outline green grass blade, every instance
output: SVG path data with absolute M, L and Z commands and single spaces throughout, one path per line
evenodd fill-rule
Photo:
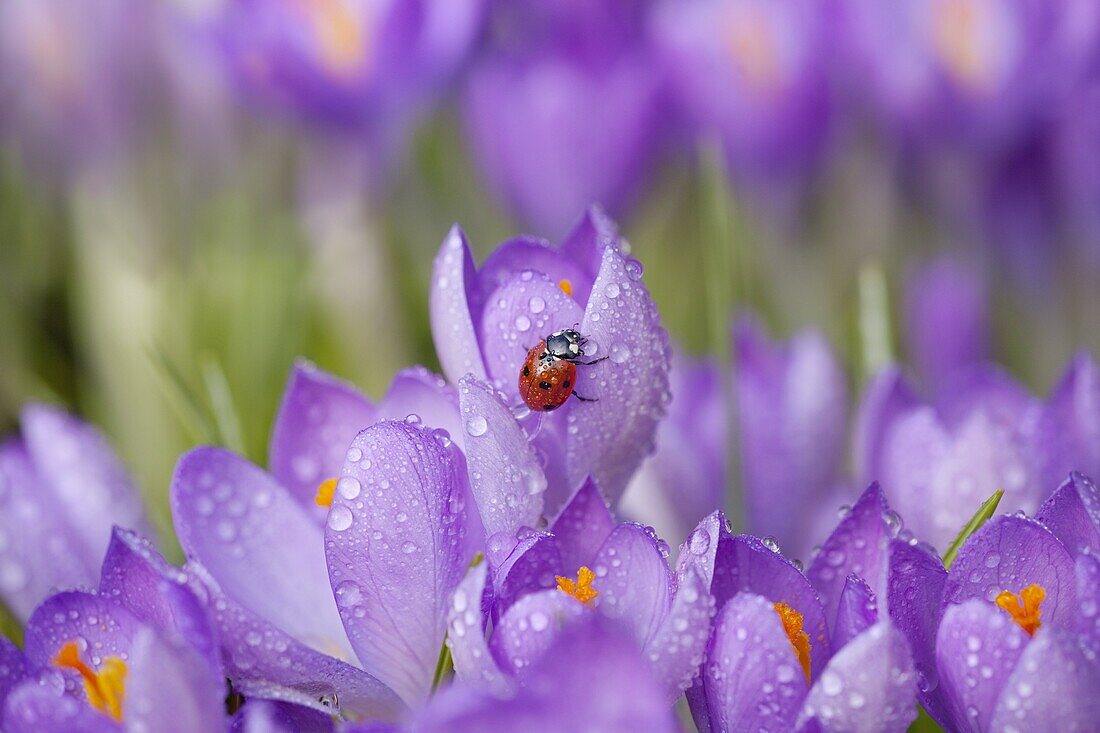
M 1003 494 L 1003 490 L 998 490 L 986 500 L 960 531 L 943 556 L 944 567 L 950 568 L 959 550 L 968 538 L 976 532 L 988 519 L 992 517 L 998 506 Z

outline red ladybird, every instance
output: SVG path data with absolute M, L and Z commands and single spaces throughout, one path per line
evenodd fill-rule
M 573 328 L 555 332 L 529 350 L 519 377 L 519 391 L 527 406 L 534 411 L 552 411 L 562 406 L 572 394 L 582 401 L 595 401 L 595 398 L 586 398 L 574 392 L 577 365 L 589 365 L 597 363 L 606 357 L 587 362 L 579 360 L 585 356 L 583 349 L 587 340 Z

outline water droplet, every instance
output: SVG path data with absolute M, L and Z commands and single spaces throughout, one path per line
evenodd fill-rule
M 359 496 L 361 489 L 361 485 L 359 481 L 352 477 L 343 477 L 337 483 L 336 490 L 342 497 L 348 500 L 352 500 Z
M 353 463 L 360 461 L 363 455 L 361 450 L 357 447 L 350 447 L 346 454 L 346 461 Z
M 351 526 L 353 519 L 350 509 L 342 505 L 337 505 L 331 509 L 328 518 L 328 526 L 335 531 L 343 531 L 347 529 Z
M 337 605 L 342 608 L 349 608 L 358 605 L 362 597 L 362 593 L 360 587 L 353 581 L 347 580 L 338 584 L 334 589 Z
M 610 352 L 609 353 L 611 361 L 617 364 L 625 363 L 630 357 L 630 348 L 620 343 L 614 343 L 610 348 Z
M 418 549 L 416 544 L 410 541 L 406 541 L 402 546 L 402 551 L 406 554 L 410 554 L 414 553 Z
M 606 285 L 604 291 L 607 297 L 613 299 L 617 298 L 620 293 L 620 286 L 616 283 L 613 282 Z
M 825 694 L 832 696 L 839 695 L 843 688 L 843 682 L 839 675 L 829 669 L 823 673 L 821 679 L 822 689 Z
M 416 426 L 422 424 L 422 419 L 417 413 L 411 413 L 406 416 L 405 421 L 408 424 Z
M 708 533 L 702 528 L 696 528 L 689 537 L 689 550 L 696 555 L 703 555 L 708 549 L 710 545 L 710 538 Z
M 468 418 L 465 422 L 465 430 L 470 436 L 477 437 L 484 435 L 488 428 L 487 421 L 483 416 L 475 415 Z
M 544 612 L 536 611 L 530 615 L 530 625 L 532 630 L 537 632 L 545 630 L 549 624 L 548 616 Z
M 527 332 L 531 327 L 531 320 L 525 315 L 520 314 L 515 318 L 514 323 L 516 329 L 521 332 Z
M 432 435 L 443 448 L 449 448 L 453 442 L 449 432 L 445 429 L 441 428 L 432 429 Z
M 773 536 L 767 536 L 762 539 L 762 544 L 768 549 L 773 552 L 780 552 L 780 547 L 778 541 Z
M 532 314 L 537 314 L 543 312 L 546 306 L 545 300 L 539 296 L 533 296 L 529 301 L 529 308 Z
M 628 274 L 631 278 L 636 280 L 641 278 L 644 270 L 643 265 L 637 259 L 629 258 L 625 264 L 625 268 Z

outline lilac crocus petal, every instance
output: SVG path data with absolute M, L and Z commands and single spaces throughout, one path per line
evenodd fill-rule
M 490 386 L 470 376 L 466 376 L 459 383 L 461 418 L 466 426 L 467 439 L 465 453 L 472 492 L 486 532 L 490 536 L 499 533 L 514 534 L 521 526 L 535 527 L 542 515 L 543 497 L 547 482 L 527 435 L 507 406 Z
M 820 595 L 831 630 L 835 630 L 835 621 L 848 575 L 853 574 L 864 579 L 876 597 L 885 597 L 887 556 L 885 549 L 889 536 L 889 528 L 884 517 L 889 508 L 879 486 L 876 482 L 867 488 L 824 543 L 805 574 Z
M 420 418 L 421 424 L 429 428 L 446 431 L 449 438 L 462 448 L 464 444 L 464 439 L 457 395 L 443 378 L 420 365 L 402 370 L 396 374 L 387 392 L 379 402 L 377 420 L 389 419 L 404 420 L 413 415 Z M 354 434 L 346 441 L 349 445 Z M 370 425 L 365 423 L 360 430 Z
M 989 343 L 990 328 L 985 287 L 977 273 L 960 262 L 945 258 L 936 261 L 911 274 L 906 282 L 906 331 L 910 356 L 926 386 L 934 391 L 961 370 L 988 361 L 990 348 Z
M 694 718 L 707 720 L 712 731 L 754 731 L 762 728 L 783 730 L 792 729 L 807 691 L 807 682 L 794 649 L 784 630 L 773 603 L 764 597 L 750 593 L 740 593 L 732 598 L 718 614 L 702 670 L 703 696 L 691 700 Z
M 0 594 L 8 606 L 20 620 L 26 620 L 41 600 L 58 588 L 94 585 L 96 574 L 95 564 L 98 558 L 86 549 L 82 539 L 69 525 L 44 479 L 35 468 L 22 441 L 14 439 L 0 446 L 0 532 L 7 541 L 0 544 Z
M 714 599 L 707 590 L 705 583 L 698 569 L 690 566 L 679 577 L 678 586 L 671 607 L 652 638 L 644 649 L 655 675 L 666 691 L 666 698 L 671 704 L 689 687 L 696 676 L 703 659 L 710 634 L 710 621 L 715 609 Z
M 652 640 L 669 611 L 673 595 L 673 579 L 666 557 L 660 550 L 653 530 L 634 523 L 624 523 L 615 528 L 597 553 L 593 567 L 595 578 L 592 586 L 600 593 L 595 602 L 602 614 L 609 618 L 618 619 L 630 629 L 643 647 Z
M 1096 657 L 1100 659 L 1100 558 L 1093 554 L 1083 554 L 1076 559 L 1075 573 L 1077 584 L 1079 610 L 1076 629 L 1082 639 L 1082 644 L 1089 648 Z
M 4 702 L 10 691 L 26 677 L 27 671 L 24 657 L 20 649 L 4 636 L 0 636 L 0 723 L 3 719 Z
M 589 271 L 579 262 L 570 257 L 562 248 L 554 247 L 545 240 L 522 236 L 503 242 L 485 261 L 479 271 L 478 282 L 480 293 L 485 296 L 493 293 L 525 271 L 545 274 L 557 289 L 557 283 L 567 279 L 571 286 L 572 296 L 576 303 L 586 303 L 597 271 Z M 493 304 L 497 302 L 496 298 L 486 296 L 485 303 Z M 558 288 L 560 295 L 567 297 L 563 291 Z
M 206 570 L 199 563 L 189 562 L 185 571 L 206 589 L 213 622 L 218 629 L 227 673 L 236 689 L 247 697 L 277 700 L 309 707 L 325 713 L 331 713 L 329 699 L 338 698 L 341 709 L 358 716 L 395 721 L 405 710 L 405 706 L 392 690 L 363 670 L 349 663 L 350 657 L 339 659 L 311 648 L 238 604 L 224 594 Z
M 449 611 L 446 643 L 450 650 L 456 678 L 466 684 L 473 686 L 483 686 L 495 694 L 503 696 L 511 691 L 511 681 L 503 674 L 490 653 L 485 634 L 485 614 L 481 608 L 488 572 L 488 564 L 483 562 L 469 570 L 453 594 Z
M 431 329 L 436 350 L 444 375 L 454 385 L 468 372 L 483 380 L 487 377 L 471 308 L 471 295 L 474 291 L 476 280 L 475 266 L 465 235 L 456 224 L 450 231 L 442 244 L 433 266 L 429 307 Z
M 96 710 L 80 699 L 64 693 L 52 685 L 29 679 L 13 689 L 7 700 L 0 727 L 7 733 L 112 733 L 119 733 L 124 729 L 110 717 Z
M 862 578 L 850 574 L 846 579 L 844 587 L 841 593 L 830 640 L 833 647 L 839 649 L 872 625 L 878 620 L 878 608 L 876 595 Z
M 557 539 L 564 567 L 568 569 L 593 564 L 596 554 L 616 525 L 615 521 L 595 482 L 590 477 L 577 491 L 551 525 L 551 530 Z
M 936 642 L 936 656 L 940 682 L 950 719 L 949 727 L 960 730 L 994 730 L 990 726 L 995 705 L 1007 680 L 1029 642 L 1028 634 L 999 608 L 983 599 L 971 599 L 962 604 L 948 607 L 943 616 Z
M 891 621 L 903 632 L 909 642 L 919 680 L 921 702 L 938 721 L 944 719 L 943 704 L 938 692 L 939 681 L 935 657 L 935 646 L 942 608 L 943 591 L 948 575 L 939 558 L 923 547 L 895 539 L 890 542 L 887 605 Z
M 229 733 L 328 733 L 336 729 L 331 714 L 291 703 L 270 701 L 261 699 L 248 699 L 234 717 L 229 729 Z M 397 728 L 381 722 L 374 722 L 357 726 L 346 724 L 339 729 L 345 733 L 363 731 L 370 733 L 396 733 Z
M 124 711 L 127 731 L 155 731 L 166 733 L 189 733 L 193 731 L 217 731 L 225 728 L 225 683 L 219 669 L 208 664 L 206 659 L 185 644 L 161 638 L 145 626 L 136 633 L 129 657 Z
M 518 380 L 527 352 L 549 334 L 581 322 L 583 311 L 578 302 L 564 292 L 555 280 L 546 274 L 528 269 L 489 294 L 480 321 L 480 334 L 489 376 L 497 387 L 518 401 L 521 397 L 518 392 Z
M 190 580 L 185 572 L 169 564 L 146 539 L 133 532 L 115 527 L 104 561 L 99 588 L 100 594 L 114 599 L 129 611 L 143 624 L 164 635 L 176 634 L 186 641 L 205 661 L 212 669 L 220 670 L 221 662 L 217 641 L 204 607 L 189 585 Z
M 280 485 L 287 488 L 299 503 L 323 518 L 323 513 L 314 505 L 318 487 L 322 482 L 339 474 L 347 447 L 357 433 L 377 420 L 377 408 L 354 386 L 319 369 L 305 360 L 298 360 L 292 369 L 272 431 L 269 454 L 270 470 Z
M 463 537 L 468 523 L 463 499 L 466 488 L 453 454 L 430 432 L 403 422 L 381 422 L 360 433 L 352 443 L 329 515 L 324 541 L 331 581 L 349 639 L 365 669 L 391 687 L 407 704 L 423 699 L 429 691 L 445 631 L 447 608 L 452 594 L 462 578 L 470 558 L 463 556 Z
M 951 568 L 944 591 L 945 603 L 959 603 L 972 597 L 990 601 L 1005 589 L 1015 594 L 1031 584 L 1039 584 L 1045 589 L 1042 607 L 1042 624 L 1066 627 L 1074 625 L 1077 606 L 1074 560 L 1064 547 L 1044 526 L 1029 518 L 1018 516 L 1000 516 L 986 522 L 961 548 Z
M 605 733 L 671 733 L 678 730 L 671 711 L 638 651 L 635 642 L 597 614 L 585 615 L 562 630 L 553 646 L 531 665 L 524 668 L 520 687 L 514 696 L 503 699 L 457 684 L 436 697 L 409 725 L 409 733 L 442 733 L 456 731 L 467 733 L 493 733 L 504 730 L 531 733 L 552 733 L 580 729 Z
M 1100 492 L 1090 479 L 1079 473 L 1073 473 L 1044 503 L 1037 512 L 1036 519 L 1045 525 L 1066 547 L 1074 556 L 1086 551 L 1100 554 Z
M 578 487 L 590 474 L 613 507 L 643 459 L 652 452 L 658 422 L 664 416 L 669 396 L 670 349 L 667 334 L 660 325 L 656 307 L 641 280 L 640 268 L 630 266 L 616 246 L 604 248 L 602 264 L 586 308 L 581 330 L 590 340 L 586 348 L 586 358 L 610 357 L 599 364 L 578 369 L 576 390 L 583 395 L 600 401 L 574 405 L 566 417 L 569 426 L 566 451 L 569 485 Z
M 1057 485 L 1071 470 L 1095 477 L 1100 475 L 1100 369 L 1089 353 L 1083 351 L 1074 358 L 1044 406 L 1035 432 L 1041 466 L 1041 481 L 1045 487 Z
M 842 369 L 822 333 L 806 330 L 784 345 L 773 345 L 753 320 L 744 317 L 736 325 L 737 378 L 736 383 L 746 501 L 749 527 L 756 534 L 773 536 L 795 556 L 804 554 L 810 516 L 805 507 L 817 505 L 832 488 L 838 474 L 846 417 L 846 381 Z
M 200 562 L 235 601 L 308 645 L 348 658 L 353 658 L 329 585 L 321 528 L 305 509 L 268 474 L 241 457 L 221 448 L 199 447 L 183 455 L 177 465 L 170 490 L 174 521 L 180 542 L 187 556 Z
M 1033 730 L 1086 731 L 1094 728 L 1100 717 L 1100 696 L 1095 695 L 1100 686 L 1100 664 L 1083 649 L 1073 635 L 1056 629 L 1039 631 L 1026 647 L 1018 663 L 1009 677 L 993 714 L 991 730 Z
M 513 551 L 495 571 L 494 582 L 495 591 L 494 606 L 494 619 L 525 594 L 555 586 L 555 576 L 562 573 L 575 573 L 576 569 L 564 566 L 556 537 L 551 533 L 543 531 L 532 531 L 523 535 Z
M 856 417 L 854 432 L 854 459 L 856 475 L 859 480 L 868 483 L 881 480 L 882 467 L 882 452 L 888 429 L 897 418 L 919 404 L 920 400 L 897 366 L 888 366 L 878 373 L 865 390 Z
M 591 286 L 601 267 L 603 250 L 617 243 L 620 237 L 617 225 L 598 203 L 587 207 L 573 228 L 561 243 L 560 250 L 570 261 L 578 263 L 588 275 L 589 283 L 587 287 L 582 283 L 574 283 L 573 291 L 579 302 L 588 303 Z
M 553 643 L 562 628 L 591 611 L 585 605 L 571 596 L 555 588 L 535 592 L 523 596 L 504 613 L 495 627 L 489 643 L 493 657 L 505 672 L 515 675 L 536 661 Z
M 44 405 L 31 405 L 24 408 L 21 415 L 21 425 L 27 452 L 44 481 L 48 483 L 57 503 L 55 508 L 70 518 L 73 533 L 82 539 L 86 551 L 96 558 L 102 557 L 109 541 L 112 527 L 116 524 L 134 529 L 149 537 L 155 536 L 145 518 L 140 494 L 130 478 L 125 467 L 96 428 L 56 408 Z
M 127 656 L 140 623 L 136 618 L 120 605 L 105 597 L 80 591 L 69 591 L 54 595 L 44 601 L 31 616 L 26 626 L 24 651 L 29 667 L 38 669 L 50 665 L 63 645 L 72 641 L 84 640 L 80 644 L 81 650 L 94 649 L 97 656 Z M 74 672 L 65 672 L 66 678 L 75 683 L 80 677 Z
M 874 731 L 882 733 L 903 733 L 916 717 L 916 675 L 905 637 L 886 620 L 874 625 L 854 639 L 836 653 L 809 692 L 801 715 L 802 719 L 817 718 L 823 731 Z

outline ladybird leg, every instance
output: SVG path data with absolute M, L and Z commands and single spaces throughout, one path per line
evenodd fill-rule
M 579 400 L 583 402 L 594 402 L 599 401 L 598 398 L 588 398 L 581 395 L 574 391 L 575 392 L 570 393 Z
M 608 359 L 608 355 L 591 361 L 585 362 L 581 361 L 571 360 L 574 364 L 579 365 L 588 366 L 592 365 L 597 364 Z

